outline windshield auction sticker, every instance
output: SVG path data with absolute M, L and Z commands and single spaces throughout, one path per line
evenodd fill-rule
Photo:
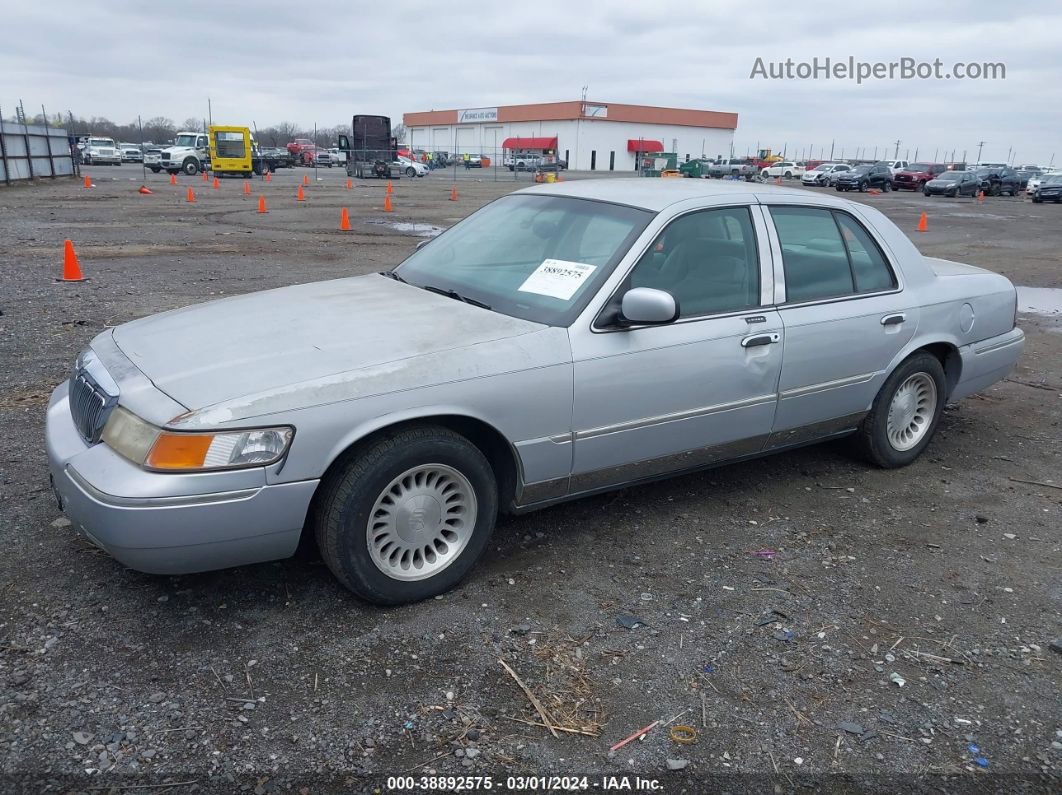
M 575 262 L 547 258 L 525 281 L 518 289 L 522 292 L 528 292 L 552 297 L 564 300 L 570 300 L 580 287 L 593 273 L 597 266 Z

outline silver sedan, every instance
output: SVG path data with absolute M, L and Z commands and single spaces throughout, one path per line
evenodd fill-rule
M 1016 292 L 1006 277 L 967 265 L 926 257 L 880 212 L 859 203 L 772 186 L 687 180 L 574 181 L 526 188 L 489 204 L 418 249 L 393 271 L 242 295 L 137 320 L 99 334 L 52 396 L 47 416 L 47 448 L 55 493 L 77 529 L 128 567 L 155 573 L 193 572 L 288 557 L 304 532 L 314 533 L 323 558 L 341 583 L 371 603 L 396 604 L 430 597 L 456 585 L 483 553 L 499 512 L 521 512 L 636 483 L 851 435 L 870 462 L 885 468 L 908 465 L 929 445 L 945 405 L 1002 380 L 1021 355 L 1025 337 L 1016 324 Z

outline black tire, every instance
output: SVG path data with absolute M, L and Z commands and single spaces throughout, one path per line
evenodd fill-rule
M 864 192 L 868 189 L 869 185 L 869 183 L 864 181 L 865 182 L 860 182 L 858 188 L 859 192 Z
M 884 383 L 855 437 L 856 444 L 861 454 L 872 463 L 883 468 L 896 468 L 908 465 L 918 458 L 930 442 L 937 428 L 946 400 L 946 386 L 944 370 L 939 360 L 932 354 L 922 351 L 914 354 L 899 365 Z M 933 380 L 936 388 L 936 400 L 929 426 L 916 445 L 907 450 L 897 450 L 890 441 L 887 429 L 889 412 L 893 397 L 898 388 L 910 378 L 919 373 L 927 375 Z
M 924 196 L 929 197 L 932 195 L 928 189 L 924 188 L 922 190 Z
M 842 186 L 838 185 L 835 187 L 836 191 L 841 192 L 844 190 Z
M 200 164 L 193 158 L 187 158 L 182 165 L 182 171 L 189 176 L 195 176 L 200 170 Z
M 887 193 L 891 191 L 892 189 L 891 183 L 887 182 L 885 182 L 883 186 L 883 192 Z
M 149 168 L 152 172 L 156 174 L 160 172 L 162 168 L 154 166 L 149 167 Z
M 416 176 L 416 170 L 411 165 L 405 169 L 406 176 L 411 178 Z
M 1034 204 L 1035 203 L 1041 203 L 1044 201 L 1038 196 L 1034 196 L 1032 200 Z
M 315 514 L 315 535 L 323 559 L 342 584 L 362 599 L 377 605 L 397 605 L 427 599 L 451 589 L 469 572 L 486 547 L 494 527 L 498 508 L 497 486 L 493 470 L 482 452 L 461 435 L 439 426 L 420 426 L 387 434 L 338 464 L 322 484 Z M 411 468 L 427 464 L 441 464 L 458 471 L 471 484 L 477 505 L 476 520 L 464 547 L 449 564 L 433 575 L 421 580 L 401 580 L 390 577 L 373 562 L 366 536 L 370 513 L 380 496 L 394 479 Z

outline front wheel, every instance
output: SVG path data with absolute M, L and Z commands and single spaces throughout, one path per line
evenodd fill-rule
M 859 192 L 865 192 L 868 188 L 869 186 L 867 182 L 860 182 L 858 188 Z
M 891 191 L 892 189 L 891 183 L 887 182 L 886 181 L 883 185 L 883 192 L 887 193 Z
M 923 191 L 923 195 L 927 197 L 931 196 L 930 190 L 923 188 L 922 193 Z
M 416 171 L 412 166 L 405 168 L 405 173 L 407 177 L 412 177 L 416 176 Z
M 190 176 L 196 175 L 200 169 L 199 163 L 194 158 L 189 158 L 184 161 L 182 168 L 184 173 Z
M 338 464 L 322 485 L 315 520 L 316 540 L 326 564 L 341 583 L 367 602 L 383 605 L 397 605 L 429 598 L 453 588 L 469 571 L 487 546 L 496 519 L 498 500 L 494 472 L 482 452 L 461 435 L 439 426 L 420 426 L 390 433 Z
M 161 171 L 161 167 L 152 166 L 150 167 L 149 167 L 152 172 L 157 174 Z
M 946 400 L 946 386 L 943 368 L 939 360 L 928 352 L 919 352 L 906 359 L 887 379 L 878 394 L 856 437 L 857 444 L 864 456 L 879 467 L 894 468 L 905 466 L 914 461 L 928 445 L 937 427 Z

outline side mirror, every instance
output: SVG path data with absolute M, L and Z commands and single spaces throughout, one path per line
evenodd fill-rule
M 345 151 L 349 151 L 350 147 L 349 140 L 347 136 L 342 134 L 338 136 L 338 149 Z
M 622 320 L 630 324 L 651 324 L 655 325 L 671 323 L 679 317 L 680 310 L 677 302 L 673 295 L 665 291 L 651 288 L 639 287 L 631 289 L 624 294 L 621 303 L 621 310 Z

